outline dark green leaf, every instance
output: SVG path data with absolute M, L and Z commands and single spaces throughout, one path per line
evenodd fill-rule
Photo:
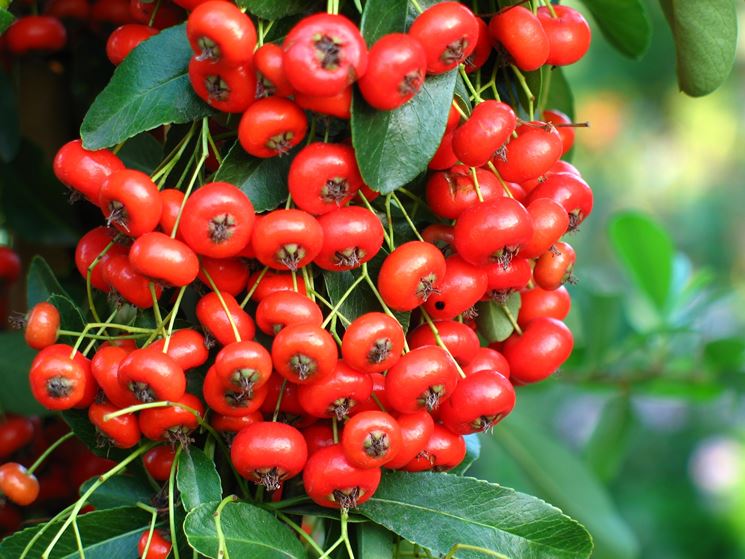
M 614 342 L 620 334 L 624 317 L 623 312 L 624 298 L 622 294 L 616 293 L 603 293 L 587 290 L 583 290 L 576 299 L 583 311 L 579 313 L 582 323 L 582 339 L 585 350 L 583 363 L 588 370 L 594 371 L 596 366 L 600 365 L 609 351 L 613 350 Z
M 107 87 L 99 94 L 86 115 L 81 126 L 81 136 L 86 149 L 97 149 L 112 146 L 145 131 L 170 123 L 184 123 L 209 115 L 211 110 L 194 92 L 187 75 L 188 63 L 193 53 L 185 34 L 185 24 L 163 30 L 135 48 L 117 69 Z
M 377 111 L 368 106 L 357 92 L 354 97 L 352 109 L 352 137 L 357 159 L 363 179 L 373 189 L 382 193 L 391 192 L 408 183 L 425 170 L 440 144 L 453 96 L 456 73 L 452 72 L 429 77 L 417 95 L 403 106 L 393 111 Z
M 564 73 L 560 67 L 554 67 L 549 73 L 547 78 L 548 82 L 548 90 L 544 108 L 549 109 L 556 109 L 563 112 L 573 120 L 575 119 L 575 114 L 574 97 Z
M 582 0 L 587 7 L 606 38 L 616 49 L 626 56 L 637 59 L 645 53 L 649 46 L 651 39 L 651 24 L 644 3 L 640 0 Z
M 142 133 L 127 141 L 118 153 L 118 157 L 122 160 L 127 168 L 138 170 L 150 175 L 158 165 L 163 157 L 163 147 L 150 133 Z
M 31 243 L 61 246 L 74 246 L 80 236 L 74 225 L 77 218 L 73 209 L 66 199 L 67 192 L 60 184 L 52 172 L 50 163 L 45 161 L 42 151 L 36 146 L 27 141 L 21 141 L 20 150 L 10 164 L 0 164 L 0 182 L 3 186 L 2 191 L 2 203 L 5 217 L 8 225 L 18 237 Z
M 7 29 L 13 22 L 16 18 L 4 8 L 0 8 L 0 34 L 4 33 Z
M 584 457 L 587 465 L 601 481 L 608 482 L 616 477 L 625 457 L 628 446 L 632 415 L 630 399 L 626 393 L 612 398 L 605 404 L 600 419 L 584 449 Z
M 303 516 L 312 516 L 321 518 L 325 518 L 338 521 L 339 515 L 338 511 L 320 506 L 313 503 L 303 504 L 282 508 L 282 513 Z M 353 513 L 350 513 L 348 521 L 351 523 L 365 523 L 370 522 L 364 517 Z
M 503 341 L 511 335 L 514 329 L 513 325 L 502 305 L 493 301 L 480 302 L 477 306 L 478 314 L 477 321 L 481 334 L 491 343 L 499 341 Z M 521 303 L 520 294 L 516 292 L 509 296 L 505 304 L 514 319 L 517 319 Z
M 11 161 L 17 153 L 20 146 L 20 135 L 19 114 L 15 94 L 9 76 L 0 70 L 0 120 L 3 124 L 0 127 L 0 161 L 7 162 Z M 7 11 L 0 9 L 0 34 L 4 31 L 3 22 L 3 17 L 10 17 L 12 22 L 12 17 Z
M 222 499 L 222 492 L 221 481 L 216 469 L 214 461 L 206 456 L 201 449 L 193 447 L 187 452 L 182 452 L 179 457 L 176 481 L 181 495 L 182 502 L 186 510 L 190 511 L 204 503 L 219 501 Z
M 659 0 L 671 28 L 676 47 L 677 69 L 679 85 L 684 92 L 695 97 L 707 95 L 717 89 L 730 74 L 735 60 L 738 30 L 737 25 L 737 13 L 734 0 L 709 0 L 705 3 L 698 0 Z
M 518 471 L 530 481 L 530 487 L 520 488 L 535 491 L 537 495 L 557 505 L 564 511 L 584 524 L 592 535 L 595 543 L 594 559 L 623 559 L 637 557 L 638 545 L 634 535 L 619 514 L 604 488 L 589 470 L 585 464 L 547 433 L 543 427 L 530 420 L 527 412 L 517 408 L 494 432 L 494 437 L 507 456 L 499 456 L 498 460 L 510 460 L 516 463 Z
M 659 311 L 664 310 L 670 293 L 673 271 L 674 247 L 671 238 L 663 228 L 648 216 L 637 212 L 625 212 L 614 216 L 609 227 L 609 233 L 613 248 L 638 288 L 649 298 Z
M 250 13 L 261 18 L 269 20 L 276 20 L 291 15 L 311 11 L 319 5 L 319 0 L 238 0 L 237 4 L 241 7 L 246 9 Z
M 358 551 L 360 557 L 366 559 L 394 559 L 394 534 L 382 527 L 370 522 L 367 522 L 358 526 L 356 531 Z
M 405 28 L 408 5 L 408 0 L 367 0 L 363 12 L 360 28 L 367 44 L 371 46 L 383 36 L 390 33 L 399 32 L 403 32 Z
M 303 559 L 307 557 L 304 548 L 287 526 L 280 522 L 270 513 L 256 506 L 242 502 L 234 502 L 226 505 L 222 510 L 221 523 L 229 555 L 238 558 L 265 559 Z M 214 514 L 218 503 L 205 503 L 196 508 L 187 515 L 184 528 L 189 544 L 198 552 L 213 559 L 217 557 L 218 543 Z
M 144 479 L 126 475 L 119 475 L 113 477 L 95 491 L 87 501 L 97 510 L 108 509 L 126 506 L 134 506 L 139 502 L 149 505 L 155 492 Z M 84 482 L 80 489 L 81 496 L 98 478 L 97 476 Z
M 137 543 L 142 533 L 149 525 L 151 515 L 138 507 L 126 507 L 90 512 L 79 517 L 77 522 L 86 559 L 137 559 Z M 4 559 L 18 559 L 34 535 L 46 524 L 30 527 L 3 540 L 0 544 L 0 556 Z M 76 559 L 80 557 L 72 528 L 68 528 L 51 553 L 50 559 Z M 30 549 L 26 556 L 30 559 L 41 557 L 43 552 L 54 536 L 60 524 L 58 523 L 48 529 Z
M 69 299 L 71 298 L 61 286 L 54 273 L 46 262 L 42 257 L 37 255 L 32 259 L 27 276 L 27 285 L 26 294 L 28 307 L 30 308 L 42 301 L 47 301 L 52 294 L 61 295 Z
M 60 314 L 60 320 L 61 328 L 64 329 L 79 332 L 85 327 L 86 322 L 79 308 L 67 297 L 63 295 L 52 294 L 47 301 L 56 307 Z M 72 337 L 68 337 L 67 341 L 74 343 L 76 338 Z
M 27 346 L 22 332 L 16 331 L 0 332 L 0 354 L 7 357 L 0 360 L 0 377 L 3 383 L 0 393 L 0 405 L 3 411 L 27 415 L 47 415 L 51 413 L 41 406 L 32 395 L 28 378 L 29 368 L 37 352 Z
M 374 496 L 358 509 L 362 514 L 408 540 L 421 545 L 438 554 L 445 554 L 456 544 L 474 545 L 512 557 L 519 557 L 564 559 L 589 557 L 592 550 L 591 537 L 582 526 L 543 501 L 507 488 L 470 478 L 434 473 L 417 473 L 391 472 L 386 474 Z M 458 552 L 458 558 L 484 558 L 485 554 L 469 551 Z
M 117 461 L 124 459 L 129 454 L 129 450 L 121 449 L 108 445 L 100 446 L 100 441 L 96 429 L 89 420 L 87 410 L 70 409 L 62 412 L 62 417 L 79 439 L 95 454 L 99 456 Z
M 236 140 L 215 175 L 213 180 L 227 182 L 237 186 L 248 196 L 257 212 L 262 212 L 275 209 L 288 198 L 287 181 L 292 155 L 280 158 L 263 159 L 255 158 L 247 154 Z
M 464 475 L 479 457 L 481 452 L 481 445 L 480 440 L 477 434 L 472 434 L 464 437 L 466 444 L 466 455 L 462 463 L 447 472 L 447 473 L 458 475 Z

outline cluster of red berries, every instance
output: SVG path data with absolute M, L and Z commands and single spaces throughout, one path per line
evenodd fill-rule
M 306 494 L 323 507 L 352 508 L 372 497 L 381 479 L 381 468 L 446 471 L 460 464 L 466 455 L 465 435 L 490 429 L 514 409 L 516 385 L 541 381 L 556 371 L 570 354 L 574 339 L 563 321 L 571 304 L 564 284 L 570 277 L 576 254 L 563 238 L 592 212 L 592 191 L 573 166 L 560 160 L 575 139 L 570 120 L 558 111 L 544 113 L 543 120 L 522 121 L 508 104 L 478 96 L 469 117 L 455 99 L 440 147 L 431 163 L 423 197 L 438 221 L 415 233 L 419 238 L 396 246 L 371 203 L 377 195 L 363 183 L 353 148 L 348 143 L 308 142 L 291 161 L 288 184 L 292 206 L 258 214 L 244 191 L 226 182 L 210 182 L 193 189 L 160 188 L 147 174 L 128 168 L 109 150 L 88 151 L 78 139 L 62 146 L 54 161 L 55 174 L 66 186 L 100 208 L 107 223 L 81 237 L 75 255 L 76 266 L 88 285 L 141 309 L 153 309 L 155 328 L 104 321 L 87 328 L 125 333 L 88 346 L 59 344 L 60 312 L 48 303 L 39 303 L 27 316 L 26 341 L 39 351 L 29 374 L 34 396 L 49 409 L 84 408 L 104 441 L 128 449 L 145 439 L 186 445 L 205 424 L 230 438 L 232 463 L 241 476 L 278 493 L 289 479 L 302 473 Z M 385 35 L 368 50 L 357 26 L 343 16 L 317 13 L 298 22 L 280 46 L 266 43 L 254 51 L 257 39 L 251 19 L 230 2 L 209 1 L 192 7 L 186 30 L 195 54 L 188 69 L 195 91 L 211 105 L 226 112 L 244 112 L 236 134 L 245 151 L 260 158 L 284 155 L 306 137 L 308 110 L 348 119 L 353 83 L 372 107 L 390 111 L 413 98 L 429 74 L 443 73 L 462 64 L 473 73 L 494 53 L 525 70 L 577 61 L 589 47 L 589 28 L 580 14 L 567 7 L 539 8 L 537 15 L 520 5 L 500 11 L 487 24 L 459 2 L 438 3 L 418 16 L 406 34 Z M 357 271 L 358 278 L 344 297 L 364 281 L 379 299 L 381 310 L 346 319 L 340 311 L 341 301 L 327 301 L 313 281 L 318 272 Z M 481 348 L 474 308 L 482 301 L 497 302 L 513 324 L 514 332 L 506 341 Z M 170 471 L 175 452 L 165 444 L 147 452 L 144 464 L 154 479 L 163 480 Z M 200 294 L 194 311 L 199 326 L 173 328 L 186 287 Z M 200 395 L 187 391 L 187 377 L 200 375 L 206 369 Z M 504 302 L 519 291 L 522 302 L 517 318 Z M 378 255 L 382 263 L 376 282 L 368 273 L 367 264 Z M 410 312 L 414 327 L 407 334 L 395 314 Z M 173 306 L 168 314 L 161 313 L 161 302 Z

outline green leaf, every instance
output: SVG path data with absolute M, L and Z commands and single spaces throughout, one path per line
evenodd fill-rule
M 15 20 L 15 16 L 14 16 L 4 8 L 0 8 L 0 34 L 4 33 L 7 29 L 13 22 Z
M 609 228 L 610 239 L 615 252 L 636 285 L 661 312 L 665 308 L 671 288 L 673 273 L 674 247 L 671 238 L 660 225 L 647 215 L 636 212 L 625 212 L 616 215 L 611 221 Z
M 481 445 L 480 440 L 477 434 L 471 434 L 464 437 L 466 444 L 466 456 L 460 464 L 446 473 L 458 475 L 464 475 L 479 457 L 481 452 Z
M 493 301 L 486 301 L 478 303 L 477 308 L 478 313 L 477 322 L 479 330 L 486 339 L 491 343 L 506 340 L 512 333 L 514 329 L 513 325 L 501 304 Z M 521 303 L 520 293 L 515 292 L 508 297 L 505 305 L 512 315 L 513 318 L 517 319 Z
M 221 524 L 229 555 L 238 558 L 265 559 L 304 559 L 308 556 L 300 542 L 285 524 L 281 523 L 270 513 L 256 506 L 242 502 L 229 503 L 222 509 Z M 190 512 L 185 519 L 184 528 L 188 542 L 197 552 L 213 559 L 217 557 L 218 543 L 214 514 L 218 503 L 205 503 Z
M 734 0 L 709 0 L 705 3 L 698 0 L 659 0 L 670 26 L 676 46 L 677 70 L 679 85 L 684 92 L 693 97 L 704 96 L 716 90 L 730 74 L 735 60 L 738 32 L 736 7 Z
M 627 393 L 610 398 L 604 407 L 600 419 L 584 449 L 584 457 L 587 465 L 601 481 L 606 482 L 613 480 L 620 470 L 628 448 L 632 416 L 631 402 Z
M 400 108 L 390 111 L 378 111 L 368 106 L 357 91 L 353 99 L 351 124 L 353 145 L 362 177 L 371 188 L 382 193 L 392 192 L 409 182 L 425 170 L 441 141 L 454 92 L 457 71 L 435 76 L 429 76 L 416 96 Z M 360 28 L 369 45 L 385 33 L 404 32 L 408 3 L 404 0 L 367 0 Z
M 50 296 L 54 294 L 63 296 L 70 300 L 70 297 L 60 284 L 55 275 L 47 263 L 42 257 L 37 255 L 33 257 L 28 271 L 27 278 L 26 294 L 28 307 L 30 308 L 40 302 L 48 300 Z
M 94 101 L 84 119 L 80 131 L 86 149 L 98 149 L 115 145 L 144 131 L 150 130 L 164 124 L 188 122 L 209 115 L 212 110 L 194 93 L 188 77 L 188 63 L 193 53 L 185 34 L 185 23 L 165 30 L 137 46 L 116 70 L 110 82 Z
M 124 459 L 130 452 L 129 450 L 117 448 L 112 446 L 100 446 L 96 429 L 89 420 L 87 410 L 70 409 L 62 412 L 62 417 L 79 439 L 95 454 L 102 457 L 117 461 Z
M 222 492 L 221 481 L 216 469 L 214 461 L 206 456 L 201 449 L 193 447 L 187 452 L 182 452 L 179 457 L 177 474 L 176 479 L 182 502 L 187 511 L 191 511 L 201 504 L 222 500 Z
M 213 180 L 227 182 L 239 187 L 249 198 L 257 212 L 262 212 L 274 209 L 281 205 L 287 198 L 288 194 L 287 181 L 292 154 L 279 158 L 263 159 L 255 158 L 247 154 L 236 140 L 215 175 Z
M 644 3 L 640 0 L 582 0 L 592 15 L 606 39 L 619 51 L 627 57 L 638 59 L 647 51 L 651 40 L 651 24 Z
M 366 523 L 359 525 L 356 531 L 358 552 L 360 557 L 366 559 L 394 559 L 394 534 L 382 527 L 367 521 Z
M 32 395 L 28 378 L 29 370 L 33 359 L 37 352 L 26 345 L 22 332 L 16 331 L 0 332 L 0 354 L 7 357 L 0 360 L 0 378 L 2 378 L 2 390 L 0 390 L 0 405 L 5 412 L 11 412 L 24 415 L 47 415 L 51 413 L 41 406 Z
M 745 340 L 739 337 L 725 338 L 712 341 L 705 345 L 703 354 L 704 362 L 717 371 L 726 372 L 734 372 L 741 371 L 745 362 Z
M 519 487 L 534 492 L 540 497 L 548 500 L 585 525 L 593 537 L 595 545 L 594 559 L 630 559 L 637 556 L 638 544 L 633 533 L 617 511 L 606 490 L 583 462 L 563 446 L 541 426 L 530 420 L 526 411 L 518 409 L 494 431 L 494 437 L 506 455 L 494 459 L 514 461 L 518 470 L 530 481 L 530 487 Z
M 359 508 L 359 512 L 408 540 L 423 546 L 438 554 L 445 554 L 456 544 L 474 545 L 512 557 L 565 559 L 589 557 L 592 551 L 591 537 L 582 526 L 554 507 L 534 497 L 503 487 L 475 479 L 438 473 L 420 473 L 388 472 L 384 477 L 374 496 Z M 460 559 L 487 557 L 483 553 L 463 551 L 457 554 Z
M 250 13 L 261 18 L 269 20 L 276 20 L 287 16 L 310 11 L 318 7 L 319 3 L 317 0 L 237 0 L 239 7 L 244 8 Z
M 148 526 L 151 518 L 150 514 L 137 507 L 124 507 L 91 512 L 80 516 L 77 521 L 86 559 L 137 559 L 137 543 L 142 533 Z M 4 559 L 16 559 L 20 557 L 25 547 L 30 541 L 46 524 L 31 527 L 6 538 L 0 544 L 0 556 Z M 72 528 L 69 528 L 60 539 L 49 559 L 76 559 L 80 557 Z M 30 549 L 26 557 L 31 558 L 38 558 L 51 541 L 61 523 L 56 523 L 43 534 Z
M 545 103 L 545 109 L 556 109 L 565 113 L 571 120 L 575 120 L 575 110 L 574 97 L 569 84 L 561 67 L 553 67 L 548 74 L 549 85 Z
M 153 490 L 144 479 L 126 475 L 119 475 L 111 478 L 91 495 L 88 501 L 97 510 L 110 509 L 125 506 L 134 506 L 139 502 L 149 504 L 154 494 Z M 81 496 L 98 478 L 98 475 L 84 482 L 80 489 Z
M 3 124 L 0 128 L 0 161 L 7 162 L 11 161 L 17 153 L 20 146 L 20 132 L 19 113 L 15 95 L 10 78 L 5 72 L 0 71 L 0 120 Z M 3 22 L 4 14 L 8 15 L 12 22 L 12 17 L 7 11 L 0 9 L 0 34 L 4 31 Z
M 127 168 L 141 171 L 147 174 L 151 174 L 159 164 L 163 157 L 163 146 L 150 133 L 143 133 L 129 139 L 117 154 Z
M 460 105 L 465 106 L 468 114 L 472 109 L 472 104 L 470 98 L 470 94 L 461 76 L 459 74 L 456 79 L 456 85 L 455 83 L 454 93 L 461 101 Z
M 60 314 L 60 324 L 62 329 L 70 330 L 80 332 L 85 327 L 86 322 L 79 308 L 66 296 L 57 294 L 52 294 L 47 301 L 56 307 Z M 73 337 L 67 337 L 67 342 L 73 342 L 77 339 Z

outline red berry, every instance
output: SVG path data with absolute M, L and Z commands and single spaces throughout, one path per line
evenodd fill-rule
M 479 34 L 478 22 L 472 11 L 459 2 L 449 1 L 433 5 L 417 16 L 409 30 L 409 34 L 420 41 L 425 51 L 427 59 L 427 71 L 432 74 L 438 74 L 446 72 L 454 68 L 466 60 L 476 47 Z
M 193 50 L 200 60 L 216 62 L 225 62 L 232 65 L 239 65 L 251 62 L 256 42 L 256 32 L 251 19 L 238 8 L 234 3 L 214 0 L 202 3 L 193 10 L 187 21 L 187 35 Z
M 341 509 L 352 509 L 367 501 L 375 492 L 380 482 L 381 472 L 380 468 L 363 469 L 356 467 L 349 462 L 344 453 L 341 445 L 337 444 L 320 450 L 308 458 L 303 474 L 303 483 L 307 494 L 315 502 L 323 507 Z

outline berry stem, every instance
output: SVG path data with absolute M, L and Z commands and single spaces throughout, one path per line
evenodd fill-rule
M 557 17 L 556 13 L 552 4 L 550 0 L 543 0 L 543 2 L 549 11 L 552 17 L 555 18 Z
M 384 313 L 398 321 L 398 319 L 392 311 L 385 302 L 379 292 L 375 284 L 370 277 L 368 272 L 367 263 L 362 265 L 363 274 L 366 279 L 366 281 L 376 297 L 379 303 L 383 309 Z M 404 339 L 404 351 L 409 353 L 409 348 L 408 343 L 406 339 Z
M 163 183 L 166 180 L 169 173 L 180 159 L 192 137 L 196 129 L 197 122 L 195 121 L 185 135 L 176 145 L 161 163 L 151 176 L 151 180 L 158 182 L 159 177 L 163 177 Z
M 410 0 L 411 3 L 417 11 L 417 12 L 421 14 L 423 11 L 423 10 L 418 1 L 419 0 Z
M 286 389 L 287 383 L 287 379 L 283 379 L 282 385 L 281 385 L 274 411 L 272 419 L 272 422 L 276 422 L 280 411 L 280 408 L 284 393 Z
M 253 286 L 249 290 L 240 305 L 241 309 L 245 307 L 254 293 L 258 287 L 261 281 L 269 270 L 269 266 L 265 266 L 260 273 Z
M 325 328 L 328 324 L 336 315 L 338 311 L 343 304 L 346 300 L 360 283 L 365 280 L 365 272 L 362 273 L 350 286 L 346 291 L 339 299 L 331 310 L 329 314 L 325 319 L 321 325 L 322 328 Z
M 395 201 L 398 208 L 401 212 L 404 218 L 414 234 L 420 241 L 424 241 L 420 234 L 403 205 L 400 201 L 396 194 L 393 192 L 388 195 L 386 199 L 391 198 Z
M 61 437 L 47 448 L 36 460 L 32 465 L 28 468 L 26 473 L 29 475 L 33 474 L 36 469 L 41 465 L 48 456 L 52 453 L 61 445 L 68 440 L 74 437 L 75 433 L 71 431 Z
M 522 72 L 513 64 L 511 64 L 510 67 L 516 78 L 520 86 L 527 97 L 528 101 L 529 108 L 528 113 L 531 120 L 534 120 L 535 115 L 534 106 L 535 100 L 535 96 L 530 89 L 524 76 Z
M 82 541 L 76 517 L 74 517 L 72 521 L 72 526 L 77 548 L 81 559 L 85 559 L 85 553 L 84 553 Z
M 175 239 L 178 228 L 185 205 L 189 197 L 203 165 L 209 154 L 207 137 L 209 128 L 208 121 L 208 117 L 204 117 L 202 121 L 201 140 L 202 152 L 200 157 L 197 162 L 182 202 L 171 232 L 171 238 Z
M 137 506 L 151 514 L 151 519 L 149 527 L 148 537 L 143 551 L 142 557 L 147 557 L 150 547 L 153 535 L 155 530 L 155 526 L 157 519 L 158 511 L 153 507 L 151 507 L 142 503 L 138 502 Z
M 170 317 L 163 349 L 163 353 L 167 353 L 169 346 L 177 313 L 187 286 L 180 287 L 180 289 L 175 302 L 173 308 L 170 313 Z
M 518 334 L 518 335 L 522 335 L 523 333 L 514 316 L 509 308 L 505 303 L 500 306 L 503 312 L 508 319 L 512 325 L 514 329 Z
M 323 550 L 315 541 L 311 536 L 289 517 L 281 512 L 275 512 L 278 518 L 284 522 L 300 536 L 319 556 L 323 555 Z M 302 500 L 308 500 L 304 496 Z M 271 505 L 269 502 L 267 506 Z
M 221 292 L 220 292 L 207 270 L 202 266 L 202 271 L 209 283 L 211 288 L 216 295 L 227 317 L 233 331 L 235 338 L 238 342 L 242 341 L 239 332 L 232 316 L 226 304 Z
M 29 551 L 34 547 L 36 543 L 46 532 L 50 527 L 54 525 L 66 515 L 73 510 L 77 503 L 73 503 L 62 510 L 40 527 L 40 528 L 29 541 L 24 548 L 19 558 L 20 559 L 25 559 Z
M 338 425 L 338 420 L 335 414 L 332 418 L 332 428 L 333 440 L 334 444 L 338 444 L 339 442 Z
M 60 528 L 41 556 L 42 559 L 49 559 L 51 553 L 59 540 L 78 514 L 91 495 L 102 485 L 112 477 L 122 471 L 133 461 L 156 445 L 156 443 L 152 442 L 144 445 L 132 453 L 105 473 L 100 476 L 88 489 L 78 500 L 72 509 L 67 519 Z
M 158 301 L 158 297 L 156 291 L 154 282 L 150 281 L 149 284 L 149 289 L 153 303 L 153 309 L 154 315 L 156 322 L 156 331 L 164 331 L 163 326 L 163 320 L 160 309 Z
M 323 304 L 330 309 L 334 309 L 334 305 L 326 299 L 320 294 L 314 290 L 312 292 L 315 297 Z M 347 325 L 351 324 L 351 320 L 337 310 L 336 317 L 340 319 Z
M 161 5 L 161 0 L 156 0 L 156 2 L 148 22 L 148 26 L 153 27 L 154 22 Z
M 462 118 L 468 120 L 469 116 L 460 106 L 455 100 L 453 100 L 452 105 L 460 115 Z
M 459 64 L 459 71 L 460 75 L 471 94 L 471 100 L 477 103 L 483 101 L 477 90 L 472 83 L 467 73 L 463 64 Z
M 348 533 L 348 517 L 349 513 L 348 509 L 342 508 L 340 512 L 341 530 L 341 537 L 344 542 L 348 555 L 348 559 L 355 559 Z
M 478 198 L 481 203 L 483 203 L 484 199 L 481 191 L 477 175 L 476 168 L 472 167 L 471 166 L 470 170 L 472 177 L 473 182 L 476 192 Z
M 180 559 L 177 541 L 177 536 L 175 520 L 175 505 L 174 501 L 175 497 L 175 479 L 176 471 L 182 449 L 180 445 L 176 450 L 169 475 L 168 486 L 168 505 L 169 523 L 174 559 Z
M 452 357 L 455 364 L 458 372 L 461 377 L 463 378 L 467 377 L 460 365 L 455 359 L 449 349 L 443 341 L 441 337 L 438 329 L 427 312 L 422 307 L 420 310 L 423 318 L 424 318 L 435 338 L 436 344 L 443 349 Z
M 377 213 L 366 198 L 363 193 L 358 191 L 358 195 L 360 199 L 370 212 L 371 212 L 377 217 Z M 383 232 L 384 234 L 384 238 L 390 250 L 392 250 L 396 247 L 394 246 L 392 238 L 384 228 Z
M 312 287 L 312 279 L 306 267 L 300 269 L 302 274 L 305 287 L 305 289 L 310 299 L 315 302 L 315 291 Z
M 387 411 L 385 407 L 380 400 L 377 395 L 373 392 L 371 395 L 372 400 L 374 401 L 380 410 L 387 413 Z
M 508 559 L 507 556 L 492 550 L 487 549 L 482 547 L 465 544 L 455 544 L 450 550 L 444 557 L 443 559 L 455 559 L 455 554 L 459 551 L 472 551 L 487 555 L 501 559 Z
M 510 198 L 514 199 L 514 195 L 507 186 L 505 182 L 496 168 L 490 160 L 487 164 L 489 168 L 497 178 L 501 185 L 506 195 Z
M 92 316 L 97 322 L 101 322 L 101 318 L 98 314 L 95 304 L 93 300 L 92 283 L 91 285 L 92 274 L 95 267 L 112 247 L 114 243 L 113 239 L 98 255 L 91 263 L 88 267 L 86 273 L 86 292 L 89 306 Z
M 213 513 L 218 541 L 218 558 L 229 559 L 229 556 L 221 521 L 222 511 L 227 504 L 238 501 L 238 497 L 234 495 L 230 495 L 223 499 L 218 505 L 214 514 Z

